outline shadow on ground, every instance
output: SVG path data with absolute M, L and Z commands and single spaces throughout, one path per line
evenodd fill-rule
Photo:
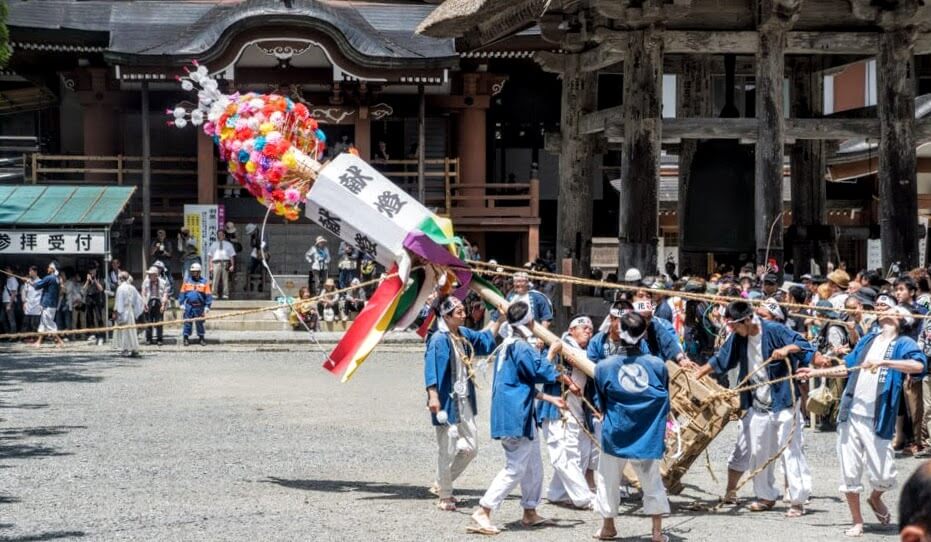
M 433 499 L 437 497 L 430 493 L 427 487 L 402 484 L 392 484 L 377 482 L 330 480 L 292 480 L 269 477 L 263 483 L 270 483 L 293 489 L 331 493 L 357 492 L 376 494 L 378 496 L 364 497 L 363 500 L 423 500 Z M 474 497 L 483 495 L 485 491 L 456 489 L 456 496 L 470 496 Z
M 29 402 L 17 403 L 14 398 L 28 386 L 34 384 L 76 383 L 100 383 L 104 377 L 99 374 L 100 370 L 124 364 L 121 360 L 111 358 L 105 354 L 79 354 L 42 350 L 34 352 L 25 352 L 0 346 L 0 406 L 5 415 L 12 418 L 16 409 L 33 410 L 48 408 L 49 403 Z M 64 450 L 54 444 L 56 439 L 74 430 L 85 429 L 86 426 L 59 425 L 55 426 L 33 426 L 5 427 L 0 430 L 0 462 L 0 469 L 15 468 L 16 461 L 71 455 L 72 452 Z M 25 542 L 79 538 L 86 536 L 86 532 L 65 530 L 23 534 L 15 536 L 0 536 L 0 540 Z M 0 524 L 1 529 L 12 529 L 15 525 L 9 522 L 11 514 L 3 511 L 2 506 L 21 502 L 18 497 L 2 494 L 0 498 L 0 517 L 8 521 Z
M 84 537 L 86 533 L 82 531 L 52 531 L 50 532 L 13 537 L 4 537 L 0 538 L 3 542 L 36 542 Z

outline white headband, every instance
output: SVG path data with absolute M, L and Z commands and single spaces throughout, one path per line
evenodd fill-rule
M 653 306 L 651 302 L 646 300 L 640 300 L 633 303 L 633 310 L 636 312 L 653 312 Z
M 586 326 L 593 327 L 592 321 L 589 317 L 585 316 L 579 316 L 571 321 L 569 325 L 569 329 L 579 326 Z
M 886 305 L 891 308 L 897 307 L 896 301 L 887 295 L 880 295 L 876 301 L 876 305 L 882 304 Z
M 763 307 L 779 319 L 782 320 L 785 318 L 784 314 L 781 308 L 776 301 L 770 298 L 763 302 Z
M 621 329 L 620 339 L 625 343 L 631 346 L 636 345 L 642 338 L 645 335 L 646 331 L 645 331 L 636 337 L 632 337 L 627 331 Z

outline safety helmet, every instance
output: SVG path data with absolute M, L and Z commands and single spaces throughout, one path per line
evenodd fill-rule
M 192 272 L 196 271 L 198 272 L 202 271 L 202 269 L 201 264 L 197 263 L 193 263 L 190 267 L 190 271 Z

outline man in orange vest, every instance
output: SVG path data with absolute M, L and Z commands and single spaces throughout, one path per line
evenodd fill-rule
M 188 276 L 186 276 L 180 290 L 179 301 L 183 309 L 183 316 L 185 320 L 183 327 L 183 342 L 186 347 L 190 345 L 189 339 L 192 329 L 192 323 L 189 319 L 201 317 L 209 312 L 213 300 L 210 285 L 205 278 L 201 276 L 201 264 L 193 263 L 190 267 Z M 195 322 L 199 341 L 202 346 L 206 346 L 204 323 L 202 319 Z

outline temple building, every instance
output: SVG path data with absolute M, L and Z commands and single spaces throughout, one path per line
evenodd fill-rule
M 345 2 L 338 0 L 204 0 L 188 2 L 29 0 L 9 4 L 9 26 L 14 55 L 0 78 L 0 174 L 4 183 L 136 185 L 128 220 L 115 230 L 114 251 L 138 269 L 140 248 L 156 228 L 178 231 L 184 204 L 222 204 L 226 218 L 240 224 L 260 221 L 264 210 L 230 182 L 210 140 L 191 127 L 182 130 L 166 125 L 165 110 L 188 98 L 174 77 L 194 60 L 207 66 L 227 90 L 277 92 L 307 103 L 323 124 L 333 153 L 352 147 L 411 193 L 423 192 L 427 205 L 454 219 L 457 231 L 479 246 L 482 257 L 517 264 L 548 254 L 573 261 L 574 273 L 587 273 L 591 266 L 655 269 L 670 258 L 682 269 L 705 271 L 712 263 L 795 259 L 797 270 L 808 270 L 808 261 L 846 260 L 850 269 L 898 261 L 906 268 L 925 258 L 919 219 L 931 210 L 931 80 L 929 8 L 893 2 L 878 8 L 859 0 L 674 2 L 483 0 Z M 302 254 L 319 230 L 303 220 L 298 224 L 273 224 L 272 268 L 285 273 L 307 271 Z

